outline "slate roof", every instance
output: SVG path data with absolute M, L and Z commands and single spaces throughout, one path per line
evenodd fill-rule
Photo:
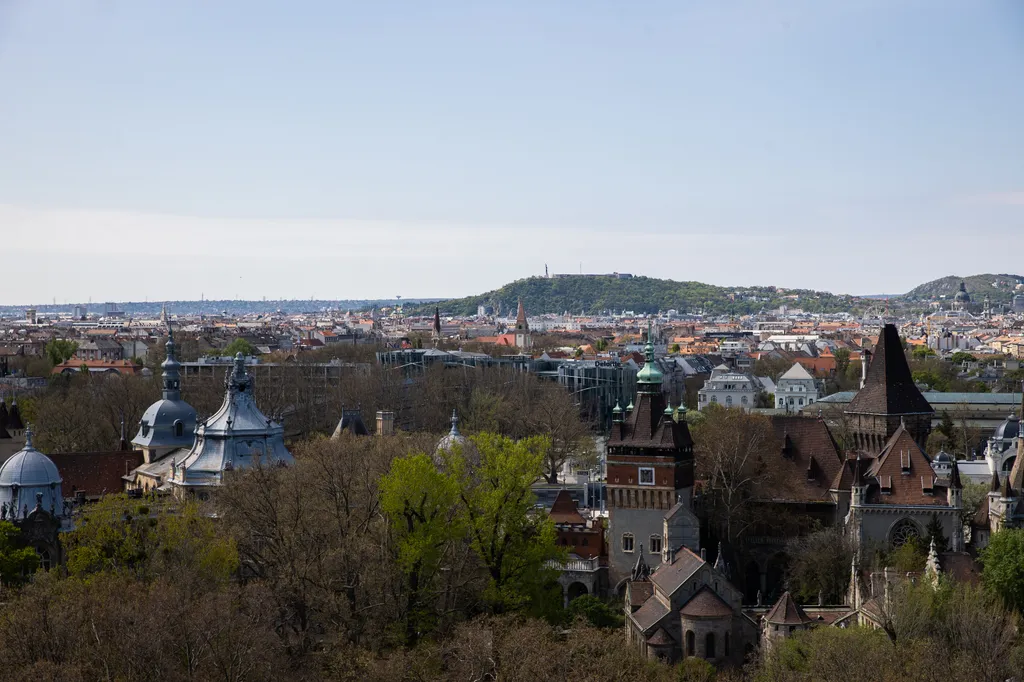
M 653 585 L 648 581 L 634 581 L 629 583 L 630 587 L 630 601 L 632 606 L 639 606 L 645 604 L 649 598 L 653 595 Z
M 647 600 L 639 610 L 630 615 L 642 631 L 646 631 L 658 623 L 669 613 L 669 609 L 659 599 L 651 597 Z
M 894 325 L 888 324 L 883 327 L 871 359 L 864 386 L 854 397 L 847 407 L 845 412 L 852 413 L 885 415 L 914 414 L 932 414 L 934 410 L 915 385 L 905 356 L 897 329 Z
M 692 447 L 693 441 L 685 421 L 677 422 L 664 414 L 666 403 L 663 395 L 659 392 L 654 394 L 641 392 L 637 394 L 633 411 L 625 417 L 624 423 L 614 423 L 607 447 L 647 448 L 666 451 L 666 455 Z
M 702 618 L 717 618 L 730 616 L 734 613 L 732 608 L 708 586 L 704 584 L 684 605 L 679 612 L 683 616 Z
M 671 563 L 663 564 L 652 574 L 651 579 L 664 594 L 671 595 L 691 576 L 707 562 L 686 547 L 682 547 L 675 555 Z
M 670 646 L 676 643 L 663 627 L 659 627 L 647 640 L 647 644 L 655 646 Z
M 773 625 L 782 625 L 793 626 L 804 625 L 811 622 L 812 620 L 791 595 L 788 591 L 785 591 L 769 612 L 765 615 L 766 622 Z
M 794 416 L 772 416 L 771 421 L 781 446 L 776 459 L 769 460 L 768 465 L 777 467 L 787 483 L 786 490 L 778 492 L 780 498 L 802 501 L 828 501 L 829 491 L 842 471 L 843 461 L 839 447 L 823 419 Z

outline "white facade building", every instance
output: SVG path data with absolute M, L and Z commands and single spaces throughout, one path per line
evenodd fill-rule
M 815 403 L 819 398 L 819 388 L 817 382 L 800 363 L 796 363 L 779 378 L 775 393 L 775 409 L 784 409 L 788 411 L 797 411 L 806 406 Z
M 698 392 L 698 409 L 702 410 L 714 402 L 726 407 L 738 407 L 748 410 L 756 406 L 756 398 L 761 389 L 761 384 L 753 377 L 730 368 L 724 364 L 716 367 L 712 370 L 711 376 Z

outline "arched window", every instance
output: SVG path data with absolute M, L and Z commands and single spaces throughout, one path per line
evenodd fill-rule
M 743 405 L 747 405 L 748 403 L 748 397 L 745 395 L 741 397 L 741 402 Z
M 910 519 L 902 519 L 894 525 L 890 534 L 890 542 L 893 548 L 898 548 L 909 542 L 917 542 L 920 538 L 920 531 L 916 523 Z
M 716 403 L 718 402 L 718 397 L 713 395 L 711 398 L 711 402 Z
M 705 659 L 712 659 L 716 657 L 715 646 L 715 636 L 713 632 L 709 632 L 706 636 L 705 647 Z
M 695 633 L 691 630 L 686 631 L 686 656 L 695 656 Z
M 39 552 L 40 564 L 41 568 L 46 571 L 50 570 L 52 563 L 51 557 L 49 551 L 45 549 Z
M 732 396 L 727 396 L 726 399 L 726 405 L 732 405 L 733 401 Z
M 182 437 L 183 433 L 183 423 L 179 420 L 174 421 L 174 433 L 175 437 Z
M 727 630 L 724 635 L 724 653 L 723 651 L 725 657 L 729 657 L 730 653 L 730 640 L 729 633 Z

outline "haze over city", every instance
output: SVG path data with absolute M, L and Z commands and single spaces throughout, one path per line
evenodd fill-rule
M 954 272 L 1013 272 L 1015 252 L 1003 246 L 1024 219 L 1024 139 L 1018 134 L 1024 91 L 1014 87 L 1024 63 L 1024 6 L 1015 2 L 744 2 L 552 3 L 130 2 L 7 2 L 0 6 L 0 126 L 0 214 L 6 258 L 1 304 L 57 300 L 338 297 L 457 296 L 483 291 L 550 267 L 555 271 L 619 271 L 727 285 L 774 284 L 851 293 L 902 292 L 920 282 Z

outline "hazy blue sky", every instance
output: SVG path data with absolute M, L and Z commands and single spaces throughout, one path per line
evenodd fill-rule
M 451 296 L 479 292 L 544 270 L 627 272 L 724 284 L 779 284 L 857 293 L 896 292 L 948 273 L 1024 272 L 1024 3 L 1017 0 L 876 0 L 466 1 L 0 0 L 0 303 L 149 298 Z

